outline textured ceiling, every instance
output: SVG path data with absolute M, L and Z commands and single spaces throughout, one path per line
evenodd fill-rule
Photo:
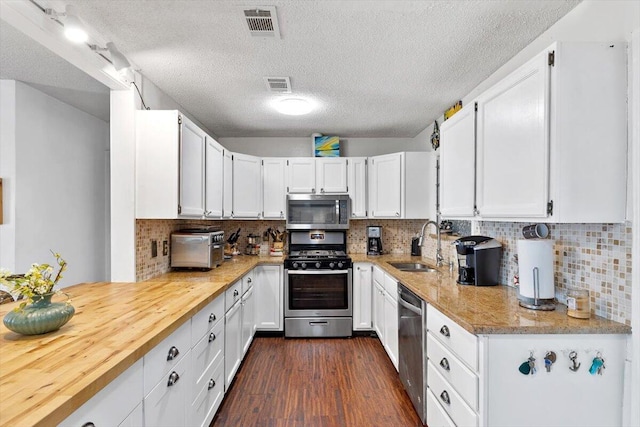
M 413 137 L 440 116 L 444 110 L 465 95 L 576 5 L 579 0 L 519 1 L 381 1 L 362 0 L 268 1 L 224 0 L 146 1 L 70 0 L 83 20 L 105 38 L 111 40 L 151 80 L 218 136 L 307 136 L 314 132 L 351 137 Z M 281 116 L 269 106 L 279 96 L 267 92 L 263 76 L 290 76 L 294 95 L 312 97 L 318 104 L 317 110 L 306 116 Z M 276 5 L 282 39 L 255 38 L 249 34 L 242 12 L 245 7 Z
M 22 81 L 49 95 L 103 120 L 109 121 L 109 89 L 97 81 L 10 25 L 0 19 L 0 78 Z

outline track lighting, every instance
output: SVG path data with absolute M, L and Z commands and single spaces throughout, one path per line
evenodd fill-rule
M 88 34 L 83 23 L 82 23 L 80 19 L 74 12 L 74 7 L 70 5 L 67 5 L 64 13 L 57 12 L 53 9 L 45 9 L 45 14 L 53 19 L 60 20 L 57 18 L 64 18 L 62 24 L 64 28 L 64 34 L 67 39 L 75 43 L 85 43 L 88 39 Z
M 131 67 L 130 63 L 122 53 L 116 47 L 113 42 L 108 42 L 105 48 L 102 48 L 94 44 L 88 46 L 94 51 L 97 52 L 109 52 L 110 59 L 116 71 L 120 72 L 127 69 Z

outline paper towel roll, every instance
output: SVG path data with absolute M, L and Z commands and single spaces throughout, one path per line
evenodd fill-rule
M 526 240 L 517 240 L 518 255 L 520 294 L 527 298 L 550 299 L 555 298 L 553 247 L 554 241 L 546 239 L 530 239 Z M 539 284 L 539 292 L 536 296 L 535 285 L 535 279 Z

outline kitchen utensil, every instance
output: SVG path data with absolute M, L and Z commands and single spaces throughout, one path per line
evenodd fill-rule
M 548 225 L 544 224 L 532 224 L 522 228 L 522 234 L 525 239 L 544 238 L 548 237 L 549 233 Z

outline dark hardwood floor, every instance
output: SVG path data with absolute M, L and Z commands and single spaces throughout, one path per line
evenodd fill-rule
M 370 337 L 356 337 L 348 339 L 285 339 L 281 337 L 256 337 L 228 393 L 211 426 L 323 426 L 422 426 L 392 364 L 378 339 Z

